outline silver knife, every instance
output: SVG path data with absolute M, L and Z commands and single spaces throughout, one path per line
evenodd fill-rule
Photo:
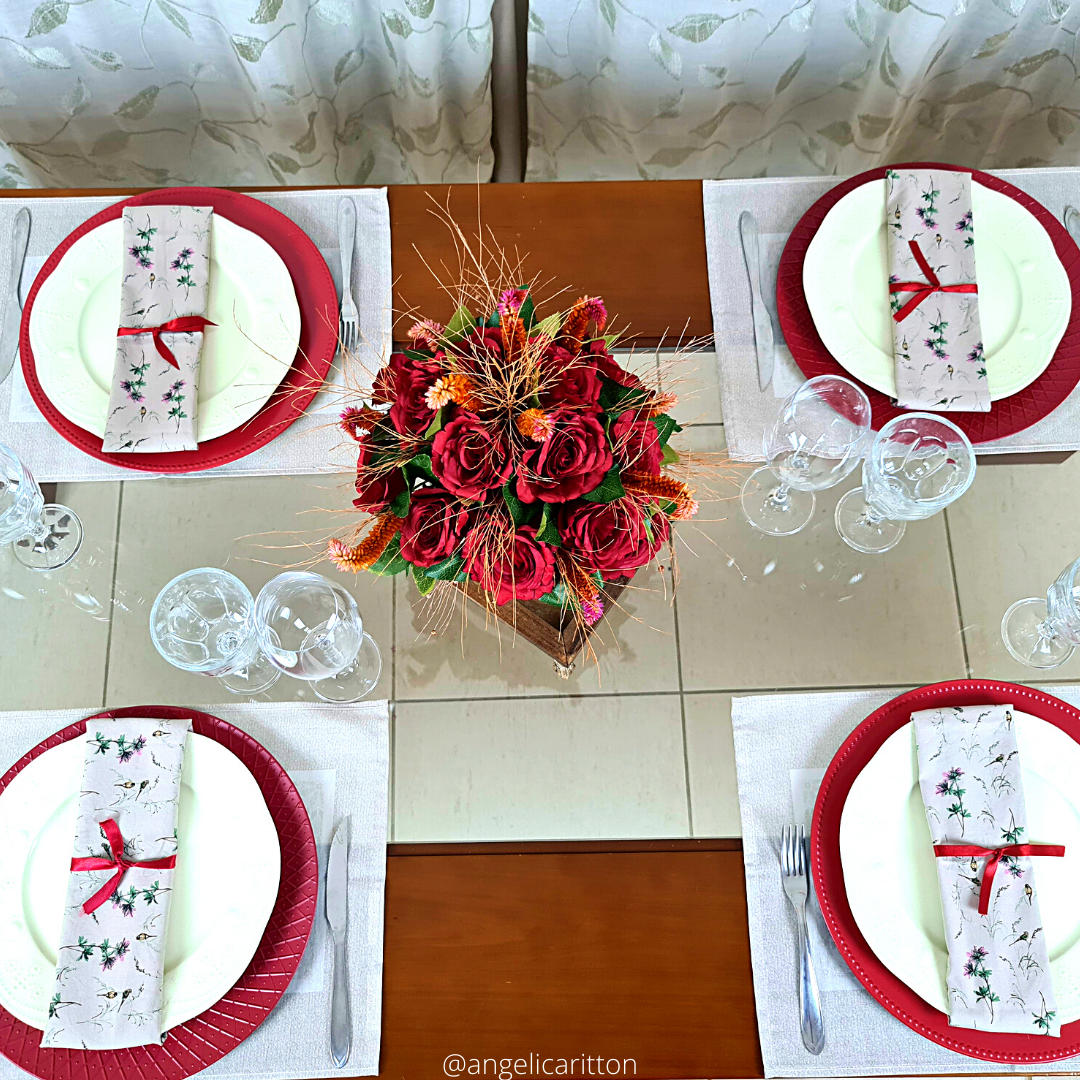
M 6 379 L 12 369 L 18 348 L 21 320 L 21 305 L 19 301 L 19 284 L 25 259 L 30 229 L 30 213 L 28 208 L 22 207 L 15 216 L 12 237 L 12 254 L 9 278 L 9 293 L 3 309 L 3 327 L 0 333 L 0 384 Z
M 349 1059 L 351 1048 L 351 1021 L 346 953 L 346 937 L 348 906 L 349 817 L 345 816 L 339 825 L 332 840 L 327 866 L 326 879 L 325 912 L 333 940 L 334 962 L 331 1017 L 331 1050 L 334 1066 L 342 1069 Z
M 1065 205 L 1063 217 L 1064 223 L 1067 230 L 1074 241 L 1080 246 L 1080 211 L 1070 205 Z
M 760 258 L 759 229 L 756 219 L 749 211 L 743 211 L 739 218 L 740 238 L 750 284 L 759 388 L 763 392 L 772 380 L 775 361 L 775 349 L 772 322 L 762 296 Z

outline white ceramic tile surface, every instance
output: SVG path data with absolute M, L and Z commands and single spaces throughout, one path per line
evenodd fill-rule
M 741 835 L 741 827 L 730 711 L 731 695 L 719 693 L 689 693 L 684 696 L 685 729 L 692 823 L 692 832 L 695 837 L 736 837 Z

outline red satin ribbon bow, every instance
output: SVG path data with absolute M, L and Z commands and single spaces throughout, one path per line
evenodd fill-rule
M 118 327 L 117 336 L 130 336 L 151 333 L 158 353 L 172 366 L 178 369 L 178 363 L 173 353 L 161 339 L 161 334 L 167 332 L 201 332 L 205 326 L 215 326 L 213 322 L 201 316 L 187 316 L 173 319 L 156 327 Z
M 934 852 L 937 857 L 970 857 L 975 858 L 988 857 L 984 869 L 980 891 L 978 911 L 980 915 L 986 915 L 988 911 L 991 888 L 1000 861 L 1006 856 L 1048 856 L 1063 857 L 1065 853 L 1065 846 L 1037 844 L 1016 844 L 990 849 L 972 845 L 934 845 Z
M 124 841 L 116 821 L 112 819 L 106 819 L 99 823 L 105 834 L 113 855 L 112 859 L 101 857 L 72 857 L 70 869 L 74 871 L 91 871 L 116 868 L 116 873 L 91 897 L 83 905 L 83 913 L 90 914 L 107 901 L 118 888 L 127 870 L 133 867 L 152 869 L 174 869 L 176 864 L 175 855 L 160 859 L 143 861 L 130 861 L 124 858 Z
M 891 282 L 889 286 L 890 293 L 907 292 L 913 291 L 917 293 L 892 316 L 896 322 L 901 321 L 926 299 L 935 292 L 978 293 L 978 284 L 942 285 L 922 253 L 917 242 L 913 240 L 908 243 L 919 267 L 926 277 L 926 281 Z

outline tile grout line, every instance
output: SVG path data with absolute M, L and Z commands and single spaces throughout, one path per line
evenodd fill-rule
M 679 624 L 678 598 L 676 591 L 672 598 L 678 679 L 679 687 L 679 699 L 685 786 L 687 813 L 687 824 L 689 837 L 694 837 L 694 829 L 689 764 L 689 753 L 686 722 L 685 699 L 683 693 L 683 677 L 681 653 L 681 642 Z
M 107 634 L 103 678 L 102 701 L 102 708 L 106 707 L 109 674 L 110 670 L 111 646 L 116 605 L 115 598 L 120 552 L 120 532 L 125 481 L 120 481 L 119 486 L 114 538 L 114 551 L 109 603 L 110 605 L 108 630 Z
M 954 595 L 963 652 L 966 675 L 967 679 L 972 677 L 972 670 L 963 619 L 958 580 L 949 520 L 948 509 L 946 508 L 943 514 L 950 565 L 954 589 Z

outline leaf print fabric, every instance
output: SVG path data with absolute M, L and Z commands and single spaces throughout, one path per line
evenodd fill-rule
M 131 866 L 107 901 L 87 915 L 82 905 L 115 875 L 115 869 L 70 872 L 53 994 L 41 1046 L 55 1048 L 115 1049 L 159 1043 L 166 939 L 174 870 Z M 131 718 L 87 720 L 84 767 L 73 852 L 75 858 L 114 856 L 100 823 L 108 819 L 116 822 L 123 839 L 123 857 L 130 861 L 152 861 L 177 855 L 178 800 L 190 721 Z
M 176 318 L 205 314 L 209 285 L 213 207 L 155 206 L 128 207 L 123 212 L 124 246 L 120 306 L 120 327 L 156 327 Z M 139 453 L 197 450 L 197 406 L 199 361 L 204 332 L 163 333 L 162 338 L 179 365 L 174 368 L 158 351 L 152 333 L 118 337 L 104 446 L 104 452 Z
M 1059 1035 L 1060 1031 L 1031 856 L 1003 856 L 994 881 L 987 915 L 979 915 L 979 896 L 987 857 L 937 857 L 936 862 L 949 957 L 947 980 L 951 1026 L 1017 1033 Z M 989 849 L 1030 842 L 1012 705 L 930 709 L 912 714 L 918 754 L 920 783 L 932 844 L 968 844 Z
M 939 284 L 944 287 L 976 285 L 976 262 L 970 174 L 941 170 L 888 170 L 886 174 L 885 215 L 891 285 L 911 283 L 912 288 L 890 293 L 898 405 L 906 408 L 937 411 L 988 412 L 991 404 L 984 356 L 977 292 L 934 291 L 917 303 L 920 293 L 913 283 Z

